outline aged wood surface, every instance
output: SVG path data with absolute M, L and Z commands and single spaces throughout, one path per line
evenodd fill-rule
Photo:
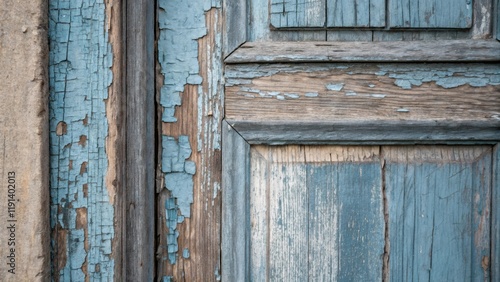
M 109 105 L 116 101 L 116 93 L 121 90 L 119 84 L 113 86 L 113 75 L 121 76 L 121 72 L 112 73 L 122 68 L 112 53 L 120 51 L 122 41 L 116 39 L 122 36 L 114 31 L 112 35 L 109 30 L 119 23 L 114 17 L 119 17 L 121 11 L 112 9 L 114 3 L 110 1 L 89 1 L 77 4 L 69 1 L 49 0 L 49 15 L 50 57 L 49 64 L 50 86 L 50 116 L 51 192 L 52 264 L 52 276 L 55 281 L 113 280 L 122 277 L 114 272 L 121 270 L 120 252 L 121 234 L 115 231 L 115 226 L 123 231 L 116 195 L 117 191 L 118 165 L 115 157 L 120 149 L 116 145 L 118 124 L 123 125 L 122 121 L 114 119 L 121 110 L 119 105 Z
M 154 59 L 154 21 L 155 5 L 150 1 L 127 2 L 126 56 L 127 78 L 126 92 L 127 134 L 127 150 L 125 195 L 125 242 L 123 248 L 125 279 L 133 281 L 152 281 L 154 276 L 155 242 L 154 198 L 155 194 L 155 147 L 155 122 Z
M 389 1 L 390 21 L 392 27 L 428 28 L 469 28 L 472 24 L 472 1 L 462 0 L 458 1 L 454 0 L 412 0 L 405 0 L 401 1 Z
M 342 0 L 328 0 L 326 8 L 327 10 L 328 27 L 381 27 L 385 26 L 385 15 L 386 11 L 385 4 L 386 6 L 385 0 L 360 0 L 356 1 Z
M 270 13 L 269 11 L 271 25 L 276 28 L 289 27 L 324 27 L 326 18 L 325 4 L 325 0 L 299 0 L 295 1 L 281 0 L 271 0 L 270 7 Z M 263 8 L 267 8 L 266 4 Z
M 391 281 L 421 280 L 432 281 L 456 280 L 489 281 L 490 239 L 491 173 L 491 147 L 480 147 L 476 146 L 466 147 L 426 147 L 419 146 L 415 147 L 382 147 L 385 160 L 385 179 L 388 205 L 390 242 L 390 251 L 389 276 Z
M 221 269 L 221 153 L 222 85 L 222 46 L 223 18 L 221 1 L 178 1 L 160 1 L 158 13 L 159 32 L 158 37 L 158 62 L 157 89 L 161 107 L 159 111 L 163 112 L 159 128 L 161 135 L 161 153 L 160 158 L 161 166 L 158 171 L 157 204 L 158 224 L 157 277 L 177 281 L 220 281 Z
M 250 276 L 250 236 L 249 194 L 250 166 L 250 145 L 228 124 L 224 121 L 222 126 L 224 149 L 222 159 L 222 169 L 223 173 L 222 186 L 223 203 L 222 218 L 222 241 L 221 245 L 222 281 L 247 281 Z M 259 181 L 265 181 L 264 178 Z
M 50 114 L 48 106 L 49 94 L 48 55 L 49 51 L 48 36 L 48 0 L 25 1 L 21 0 L 4 0 L 0 6 L 0 98 L 0 219 L 1 223 L 0 234 L 0 281 L 50 281 L 51 244 L 49 215 L 50 211 L 49 188 L 50 175 L 49 164 L 49 118 Z
M 247 18 L 247 5 L 246 0 L 239 0 L 235 1 L 233 0 L 231 1 L 223 1 L 224 9 L 223 7 L 224 13 L 224 56 L 227 56 L 247 40 L 247 27 L 248 23 Z
M 240 63 L 292 62 L 296 63 L 317 62 L 489 62 L 498 62 L 500 58 L 500 42 L 493 40 L 441 40 L 437 41 L 416 41 L 409 44 L 403 44 L 399 42 L 300 42 L 247 42 L 224 61 L 229 64 Z
M 500 280 L 500 147 L 498 143 L 493 149 L 493 155 L 492 159 L 493 165 L 492 174 L 492 212 L 491 210 L 492 218 L 491 234 L 492 238 L 492 246 L 491 259 L 488 261 L 491 268 L 491 281 L 496 281 Z
M 225 151 L 224 182 L 224 217 L 230 224 L 224 226 L 224 235 L 243 230 L 252 234 L 227 235 L 230 240 L 228 244 L 223 243 L 223 253 L 235 259 L 222 262 L 242 271 L 237 281 L 250 277 L 256 281 L 275 280 L 333 280 L 352 279 L 376 281 L 381 280 L 383 271 L 392 280 L 428 280 L 432 281 L 453 280 L 495 281 L 499 271 L 495 265 L 496 245 L 497 206 L 491 202 L 499 194 L 494 189 L 498 172 L 492 165 L 498 160 L 498 152 L 490 146 L 299 146 L 295 145 L 279 146 L 250 146 L 230 127 L 226 124 L 228 131 L 223 135 L 229 150 Z M 387 264 L 382 265 L 384 251 L 390 252 Z M 493 233 L 490 234 L 491 214 L 493 214 Z M 235 196 L 241 203 L 235 207 L 235 201 Z M 251 240 L 249 250 L 247 239 Z
M 226 119 L 238 121 L 250 120 L 267 122 L 292 120 L 296 122 L 347 121 L 418 121 L 451 122 L 481 121 L 492 125 L 498 123 L 500 104 L 500 87 L 498 79 L 500 70 L 497 64 L 470 64 L 466 65 L 450 64 L 329 64 L 283 65 L 279 64 L 261 65 L 228 65 L 225 72 L 226 80 Z

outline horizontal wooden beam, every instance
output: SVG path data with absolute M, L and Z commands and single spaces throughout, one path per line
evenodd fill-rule
M 229 64 L 246 63 L 276 63 L 291 62 L 295 63 L 314 62 L 480 62 L 495 62 L 500 61 L 500 43 L 495 40 L 440 40 L 438 41 L 419 41 L 403 42 L 399 41 L 381 42 L 247 42 L 226 58 L 225 62 Z
M 270 145 L 293 144 L 364 144 L 368 145 L 415 144 L 494 144 L 500 140 L 500 121 L 485 122 L 469 121 L 458 122 L 450 121 L 439 122 L 435 121 L 358 121 L 322 122 L 256 121 L 226 120 L 249 144 L 266 144 Z

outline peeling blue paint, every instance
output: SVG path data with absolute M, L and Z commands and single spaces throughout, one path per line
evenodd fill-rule
M 56 264 L 52 265 L 53 275 L 61 281 L 84 281 L 87 276 L 91 280 L 103 280 L 110 281 L 114 279 L 114 261 L 111 256 L 114 233 L 113 221 L 114 211 L 105 182 L 108 164 L 105 145 L 108 132 L 105 101 L 108 97 L 108 88 L 112 81 L 111 67 L 113 58 L 111 46 L 109 42 L 106 21 L 106 9 L 104 1 L 100 0 L 71 1 L 67 0 L 50 0 L 49 28 L 50 44 L 50 61 L 49 65 L 50 87 L 50 132 L 51 210 L 51 229 L 56 230 L 57 238 L 52 238 L 52 252 L 60 264 L 64 257 L 66 262 L 60 270 Z M 66 254 L 57 253 L 57 240 L 64 240 L 64 236 L 58 234 L 62 231 L 68 232 L 66 241 L 61 243 L 67 245 Z M 65 132 L 57 132 L 57 126 L 63 122 L 66 126 Z
M 162 282 L 173 282 L 173 277 L 171 276 L 166 276 L 162 277 Z
M 190 257 L 190 253 L 188 248 L 185 248 L 183 251 L 183 258 L 188 259 Z
M 479 65 L 476 64 L 468 66 L 446 65 L 441 65 L 439 70 L 434 69 L 429 65 L 395 66 L 390 64 L 377 66 L 382 70 L 375 74 L 382 76 L 386 75 L 395 79 L 394 84 L 404 89 L 412 89 L 413 86 L 420 86 L 424 83 L 433 82 L 437 85 L 447 89 L 459 87 L 464 85 L 468 85 L 474 87 L 483 87 L 489 85 L 500 85 L 500 68 L 496 65 L 489 65 L 485 64 Z
M 193 177 L 196 172 L 196 164 L 188 160 L 192 153 L 192 151 L 188 136 L 181 136 L 177 139 L 170 136 L 162 136 L 162 170 L 165 174 L 165 181 L 166 189 L 171 192 L 171 196 L 165 201 L 166 217 L 168 231 L 167 238 L 167 245 L 168 257 L 171 264 L 175 264 L 177 259 L 178 246 L 177 241 L 179 234 L 177 230 L 177 224 L 182 223 L 185 217 L 190 217 L 190 207 L 193 201 Z
M 161 93 L 160 102 L 164 109 L 162 120 L 165 122 L 175 122 L 178 120 L 174 117 L 175 111 L 175 107 L 181 105 L 180 93 L 184 91 L 185 84 L 197 85 L 201 85 L 203 79 L 199 73 L 198 50 L 198 39 L 206 35 L 207 31 L 204 13 L 214 6 L 221 7 L 221 1 L 194 1 L 168 0 L 160 0 L 159 4 L 158 21 L 160 32 L 158 43 L 158 57 L 161 67 L 161 71 L 164 77 L 164 84 L 161 88 Z M 181 13 L 178 11 L 189 11 L 189 13 Z
M 329 83 L 331 84 L 327 84 L 326 87 L 328 90 L 335 91 L 341 91 L 343 89 L 344 85 L 344 83 Z

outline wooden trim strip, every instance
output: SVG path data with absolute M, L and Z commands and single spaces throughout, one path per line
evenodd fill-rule
M 223 121 L 222 124 L 223 139 L 222 166 L 222 199 L 223 203 L 222 216 L 222 265 L 222 281 L 247 281 L 250 276 L 250 227 L 249 194 L 250 172 L 250 146 L 227 122 Z
M 247 5 L 246 0 L 225 0 L 223 4 L 224 16 L 225 21 L 224 28 L 224 44 L 223 48 L 224 56 L 231 54 L 236 49 L 247 40 Z
M 246 63 L 294 63 L 317 62 L 495 62 L 500 61 L 500 43 L 495 40 L 438 40 L 434 41 L 420 41 L 402 42 L 398 41 L 382 42 L 247 42 L 226 58 L 225 63 L 229 64 Z
M 155 189 L 155 109 L 154 72 L 155 68 L 154 55 L 154 36 L 155 6 L 154 1 L 140 0 L 140 1 L 126 1 L 126 57 L 126 148 L 126 182 L 124 187 L 125 199 L 125 217 L 123 253 L 124 259 L 123 263 L 124 281 L 153 281 L 155 260 L 154 261 L 155 207 L 154 203 Z
M 228 122 L 249 144 L 266 144 L 270 145 L 289 144 L 363 144 L 367 145 L 412 144 L 493 144 L 500 140 L 500 122 L 480 122 L 474 121 L 462 122 L 406 121 L 380 121 L 352 122 L 283 122 L 241 121 L 229 120 Z
M 491 267 L 491 281 L 500 281 L 500 165 L 500 144 L 497 144 L 493 150 L 493 163 L 492 172 L 493 176 L 492 179 L 493 183 L 492 188 L 492 209 L 491 244 L 491 254 L 492 258 L 489 260 L 489 264 Z M 485 263 L 488 268 L 488 261 L 483 261 L 483 268 Z

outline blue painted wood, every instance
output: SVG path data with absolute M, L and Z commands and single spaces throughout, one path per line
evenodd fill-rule
M 272 26 L 276 28 L 301 27 L 323 27 L 325 24 L 325 0 L 271 0 L 270 11 L 270 21 Z
M 114 278 L 115 261 L 112 255 L 112 245 L 115 238 L 115 213 L 110 192 L 105 180 L 108 167 L 105 142 L 108 137 L 108 122 L 106 112 L 106 101 L 108 97 L 108 90 L 113 78 L 111 71 L 113 56 L 108 34 L 105 1 L 100 0 L 80 1 L 50 0 L 49 4 L 50 12 L 49 30 L 50 42 L 49 68 L 50 84 L 50 125 L 51 215 L 53 266 L 53 276 L 55 280 L 66 281 L 102 280 L 111 282 Z
M 470 28 L 472 25 L 472 1 L 468 0 L 401 0 L 399 1 L 389 1 L 389 6 L 390 26 L 397 28 Z
M 327 0 L 327 27 L 381 27 L 385 26 L 385 0 Z
M 493 176 L 492 187 L 492 228 L 491 226 L 492 234 L 492 256 L 490 261 L 491 269 L 491 281 L 500 281 L 500 144 L 498 144 L 494 147 L 493 154 L 493 167 L 492 172 Z
M 388 204 L 390 252 L 389 275 L 391 281 L 482 281 L 489 278 L 489 269 L 482 269 L 483 258 L 488 259 L 490 248 L 490 226 L 491 148 L 487 147 L 385 147 L 386 164 L 385 177 Z
M 252 231 L 263 237 L 252 236 L 252 246 L 256 240 L 260 246 L 264 242 L 268 242 L 267 252 L 262 246 L 256 249 L 269 253 L 267 257 L 257 254 L 257 260 L 264 260 L 268 267 L 268 280 L 276 281 L 382 281 L 385 223 L 384 218 L 380 163 L 377 157 L 367 154 L 355 161 L 347 160 L 351 155 L 361 155 L 357 149 L 350 147 L 325 147 L 334 149 L 314 152 L 315 146 L 292 146 L 268 149 L 269 154 L 262 154 L 269 159 L 266 166 L 252 160 L 252 170 L 254 176 L 265 175 L 269 178 L 265 180 L 254 179 L 257 183 L 252 183 L 253 197 L 259 198 L 261 202 L 252 202 L 252 206 L 259 206 L 262 212 L 254 208 L 250 210 L 263 214 L 256 216 L 252 215 Z M 259 272 L 253 277 L 259 277 L 258 281 L 265 280 L 261 271 L 266 269 L 261 262 L 253 262 L 252 266 L 262 266 L 252 271 Z M 341 156 L 335 161 L 330 160 L 330 153 L 335 157 L 338 152 Z M 264 214 L 268 215 L 267 221 L 258 220 Z M 268 169 L 268 173 L 255 171 L 253 169 Z M 264 191 L 255 185 L 267 186 Z M 262 200 L 262 194 L 267 195 L 267 200 Z

